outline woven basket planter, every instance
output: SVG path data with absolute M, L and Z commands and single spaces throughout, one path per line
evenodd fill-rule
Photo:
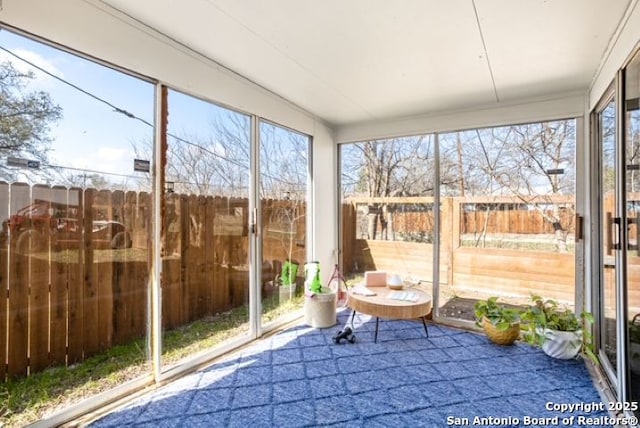
M 515 324 L 505 330 L 500 330 L 494 325 L 486 318 L 483 318 L 482 325 L 486 335 L 493 342 L 500 345 L 512 345 L 519 336 L 520 332 L 520 324 Z

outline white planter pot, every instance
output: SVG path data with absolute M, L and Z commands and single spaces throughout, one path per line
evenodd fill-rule
M 560 359 L 570 359 L 575 357 L 580 351 L 582 343 L 582 331 L 568 332 L 545 329 L 545 335 L 546 339 L 542 347 L 543 351 L 549 356 Z

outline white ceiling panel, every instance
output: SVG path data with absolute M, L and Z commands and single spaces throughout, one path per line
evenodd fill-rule
M 591 82 L 612 35 L 629 2 L 620 0 L 611 2 L 593 1 L 553 1 L 539 0 L 523 2 L 495 1 L 477 1 L 478 15 L 493 72 L 499 99 L 506 101 L 565 91 L 584 90 Z
M 399 2 L 384 0 L 326 0 L 319 2 L 292 0 L 265 1 L 247 0 L 184 0 L 180 2 L 165 0 L 101 0 L 107 4 L 204 55 L 335 125 L 494 106 L 520 99 L 551 97 L 555 94 L 587 90 L 619 22 L 629 4 L 629 0 L 449 0 L 406 0 Z

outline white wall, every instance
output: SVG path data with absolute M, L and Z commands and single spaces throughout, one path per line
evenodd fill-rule
M 318 221 L 311 233 L 314 238 L 315 248 L 310 250 L 309 257 L 313 257 L 324 265 L 323 274 L 327 281 L 333 265 L 333 251 L 337 244 L 337 226 L 335 220 L 335 144 L 332 130 L 319 119 L 289 102 L 208 59 L 116 12 L 94 0 L 68 0 L 60 1 L 30 0 L 1 0 L 0 20 L 6 24 L 68 48 L 168 85 L 173 88 L 250 114 L 254 114 L 271 121 L 313 136 L 314 181 L 312 190 L 315 196 L 313 216 Z
M 560 94 L 553 98 L 534 100 L 526 100 L 520 103 L 507 103 L 482 109 L 446 113 L 434 115 L 427 115 L 342 126 L 336 130 L 336 140 L 340 143 L 407 135 L 413 135 L 434 132 L 442 132 L 476 128 L 568 118 L 580 117 L 584 115 L 585 93 L 571 93 L 569 94 Z
M 315 226 L 312 232 L 315 251 L 314 259 L 320 262 L 323 283 L 326 284 L 333 270 L 333 266 L 337 261 L 333 253 L 338 248 L 337 235 L 337 183 L 336 179 L 337 163 L 336 146 L 332 133 L 325 127 L 318 127 L 314 135 L 313 169 L 312 173 L 313 179 L 314 205 L 313 210 L 315 217 Z
M 630 57 L 636 48 L 640 47 L 640 1 L 634 0 L 633 5 L 623 19 L 619 28 L 611 42 L 610 48 L 603 59 L 601 66 L 593 81 L 589 96 L 589 112 L 593 109 L 615 77 L 616 73 Z

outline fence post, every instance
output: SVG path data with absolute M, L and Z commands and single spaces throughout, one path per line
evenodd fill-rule
M 453 249 L 457 241 L 455 236 L 459 236 L 459 231 L 456 225 L 454 213 L 455 206 L 459 204 L 454 204 L 453 197 L 447 197 L 442 199 L 441 204 L 441 231 L 440 235 L 441 239 L 440 248 L 441 252 L 440 263 L 441 267 L 444 261 L 447 267 L 446 278 L 447 284 L 452 284 L 453 276 Z M 440 282 L 444 279 L 442 274 L 440 277 Z M 439 269 L 440 267 L 436 265 L 435 269 Z M 437 252 L 437 248 L 433 250 Z

